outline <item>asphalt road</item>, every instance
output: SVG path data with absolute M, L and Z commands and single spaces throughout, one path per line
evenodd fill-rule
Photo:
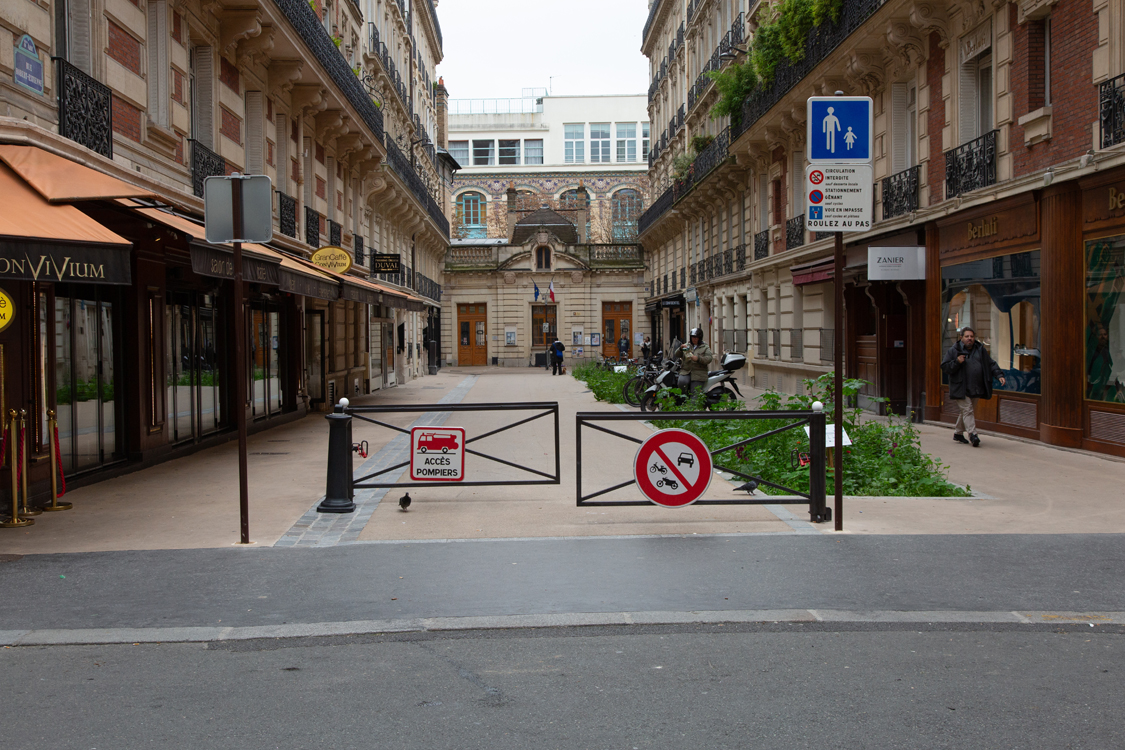
M 399 637 L 220 644 L 15 648 L 0 652 L 0 694 L 5 696 L 1 735 L 4 748 L 67 750 L 157 748 L 385 748 L 391 750 L 573 748 L 1052 748 L 1113 748 L 1125 745 L 1120 709 L 1125 680 L 1125 635 L 1077 626 L 1057 631 L 967 628 L 848 630 L 785 628 L 773 632 L 688 628 L 517 631 Z
M 250 549 L 129 552 L 29 556 L 0 564 L 0 629 L 243 626 L 422 617 L 447 617 L 550 613 L 777 609 L 918 610 L 1006 611 L 1010 610 L 1125 611 L 1125 545 L 1113 535 L 990 536 L 791 536 L 647 538 L 372 544 L 318 549 Z

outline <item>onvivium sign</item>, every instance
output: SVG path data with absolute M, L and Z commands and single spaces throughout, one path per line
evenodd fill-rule
M 341 274 L 345 273 L 351 268 L 353 263 L 351 255 L 342 248 L 334 246 L 325 246 L 314 252 L 310 259 L 312 263 L 322 268 Z

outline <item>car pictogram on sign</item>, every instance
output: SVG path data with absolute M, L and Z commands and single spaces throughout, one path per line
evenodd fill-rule
M 665 507 L 682 507 L 692 504 L 703 495 L 710 483 L 713 465 L 706 445 L 695 434 L 679 429 L 667 429 L 656 432 L 641 445 L 634 462 L 634 476 L 637 486 L 645 497 L 655 504 Z
M 814 184 L 818 185 L 822 183 L 824 179 L 824 174 L 820 171 L 812 171 L 809 175 L 809 181 Z

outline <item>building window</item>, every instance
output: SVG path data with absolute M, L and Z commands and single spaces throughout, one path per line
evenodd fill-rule
M 646 122 L 642 124 L 642 150 L 645 157 L 647 159 L 650 149 L 650 124 Z
M 616 123 L 616 129 L 617 145 L 616 143 L 617 154 L 616 158 L 618 162 L 633 162 L 637 161 L 636 123 Z
M 537 270 L 550 270 L 551 266 L 551 247 L 543 246 L 536 249 L 536 266 Z
M 490 140 L 473 140 L 473 166 L 492 166 L 494 163 L 494 141 Z
M 1050 105 L 1052 100 L 1051 81 L 1052 34 L 1052 22 L 1049 16 L 1043 21 L 1043 69 L 1042 69 L 1044 92 L 1044 105 Z
M 947 350 L 959 339 L 964 327 L 970 327 L 1004 373 L 1006 383 L 1002 387 L 997 379 L 993 383 L 994 389 L 1040 394 L 1041 353 L 1040 348 L 1040 252 L 1036 250 L 942 267 L 943 351 Z M 943 374 L 943 383 L 948 383 L 948 375 Z
M 1085 347 L 1086 365 L 1086 399 L 1125 404 L 1125 292 L 1125 237 L 1119 236 L 1088 242 L 1086 246 L 1087 256 L 1086 308 L 1087 326 Z
M 457 217 L 460 227 L 459 235 L 463 238 L 471 238 L 482 239 L 487 237 L 486 220 L 486 202 L 483 194 L 476 192 L 467 192 L 458 197 L 457 204 Z
M 556 340 L 557 336 L 557 305 L 532 305 L 532 331 L 533 347 L 537 350 L 541 350 Z
M 891 85 L 891 173 L 897 173 L 917 165 L 917 89 L 914 83 L 899 82 Z
M 635 242 L 637 237 L 637 222 L 643 210 L 643 200 L 639 191 L 632 189 L 622 189 L 613 194 L 612 201 L 613 223 L 612 229 L 614 242 Z
M 961 65 L 960 74 L 960 95 L 959 108 L 960 141 L 963 145 L 993 130 L 993 100 L 992 61 L 990 50 L 986 50 Z
M 564 124 L 564 161 L 567 163 L 585 163 L 584 142 L 584 124 L 578 123 L 576 124 Z
M 449 141 L 449 153 L 461 166 L 469 166 L 469 144 L 467 140 L 465 141 Z
M 610 146 L 611 131 L 609 123 L 590 123 L 590 154 L 592 163 L 607 163 L 611 161 Z
M 527 165 L 540 165 L 544 164 L 544 147 L 542 139 L 529 139 L 524 141 L 524 163 Z
M 518 140 L 499 140 L 499 165 L 520 165 L 520 141 Z

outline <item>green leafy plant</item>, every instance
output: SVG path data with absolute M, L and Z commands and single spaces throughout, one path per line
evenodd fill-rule
M 678 155 L 673 159 L 673 174 L 676 179 L 683 179 L 690 173 L 697 155 L 694 150 L 690 149 Z
M 723 70 L 707 72 L 707 75 L 715 81 L 720 97 L 719 101 L 713 106 L 710 115 L 713 120 L 728 115 L 734 124 L 740 121 L 742 102 L 758 87 L 758 78 L 751 60 L 745 62 L 733 65 Z
M 342 42 L 342 37 L 336 36 L 332 36 L 332 40 L 335 46 L 338 48 L 341 46 Z
M 715 137 L 714 135 L 706 134 L 693 136 L 691 140 L 691 151 L 696 154 L 700 153 L 710 145 L 714 141 Z
M 635 374 L 631 372 L 620 373 L 609 370 L 594 362 L 586 362 L 571 368 L 570 373 L 577 379 L 586 383 L 597 400 L 612 403 L 624 403 L 623 389 L 626 382 Z

